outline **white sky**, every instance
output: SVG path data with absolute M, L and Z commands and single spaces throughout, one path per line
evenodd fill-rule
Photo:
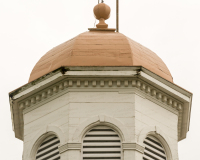
M 45 54 L 47 51 L 65 41 L 81 33 L 94 26 L 95 19 L 93 16 L 93 8 L 97 3 L 98 0 L 0 0 L 0 52 L 1 84 L 0 95 L 1 99 L 0 114 L 0 124 L 1 128 L 0 137 L 0 142 L 1 158 L 7 160 L 18 160 L 22 159 L 23 142 L 15 138 L 12 129 L 11 119 L 8 96 L 9 92 L 27 83 L 32 69 L 41 56 Z M 184 88 L 194 93 L 193 101 L 190 128 L 187 138 L 179 143 L 179 152 L 180 160 L 197 160 L 199 156 L 200 132 L 200 105 L 200 88 L 198 84 L 200 77 L 200 0 L 120 0 L 120 32 L 147 47 L 159 55 L 167 65 L 173 76 L 175 83 Z M 104 0 L 112 9 L 111 17 L 107 22 L 110 27 L 115 27 L 115 0 Z

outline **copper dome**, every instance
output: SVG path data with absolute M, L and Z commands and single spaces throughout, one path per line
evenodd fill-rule
M 145 68 L 171 82 L 173 82 L 173 79 L 167 67 L 163 61 L 153 52 L 145 47 L 134 41 L 122 34 L 117 32 L 105 31 L 90 31 L 81 34 L 70 40 L 59 45 L 48 52 L 39 60 L 33 69 L 30 76 L 29 81 L 30 82 L 55 70 L 61 67 L 84 66 L 141 66 Z

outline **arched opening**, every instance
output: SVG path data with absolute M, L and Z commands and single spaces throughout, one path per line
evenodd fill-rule
M 36 153 L 35 159 L 38 160 L 59 160 L 60 158 L 60 154 L 58 148 L 58 147 L 60 143 L 60 141 L 56 135 L 50 135 L 44 139 L 39 146 Z
M 82 154 L 83 160 L 89 160 L 93 159 L 100 160 L 108 160 L 115 159 L 120 160 L 122 156 L 122 154 L 121 139 L 119 135 L 115 130 L 110 127 L 106 126 L 97 126 L 92 128 L 85 134 L 84 138 L 83 136 Z
M 166 151 L 164 147 L 161 143 L 155 136 L 149 135 L 145 138 L 144 142 L 145 148 L 143 158 L 143 160 L 167 160 L 167 156 Z

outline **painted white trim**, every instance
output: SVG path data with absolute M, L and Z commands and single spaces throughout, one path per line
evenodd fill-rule
M 152 102 L 157 104 L 167 110 L 177 115 L 180 113 L 177 111 L 178 110 L 170 106 L 165 103 L 164 103 L 161 101 L 160 101 L 156 98 L 150 95 L 143 92 L 139 89 L 135 88 L 131 89 L 133 90 L 126 90 L 118 91 L 119 94 L 135 94 L 143 98 L 143 99 L 147 99 Z
M 67 143 L 61 146 L 60 144 L 59 149 L 60 154 L 61 154 L 69 150 L 80 150 L 81 152 L 81 149 L 82 143 Z
M 151 135 L 157 138 L 161 143 L 164 147 L 166 152 L 167 158 L 167 160 L 172 160 L 176 159 L 172 156 L 172 151 L 170 147 L 171 145 L 172 147 L 172 145 L 169 139 L 165 134 L 159 127 L 155 126 L 148 126 L 144 128 L 140 131 L 140 132 L 138 136 L 138 141 L 137 139 L 138 144 L 140 144 L 142 146 L 145 144 L 143 143 L 145 139 L 148 135 Z
M 158 90 L 150 85 L 142 82 L 143 81 L 132 79 L 133 78 L 129 79 L 123 79 L 125 80 L 119 79 L 121 85 L 117 85 L 116 82 L 112 84 L 112 79 L 110 82 L 107 78 L 107 81 L 101 80 L 89 80 L 91 79 L 83 80 L 79 79 L 69 80 L 63 80 L 63 81 L 51 86 L 51 88 L 43 90 L 32 96 L 27 98 L 20 102 L 19 101 L 19 105 L 22 107 L 20 108 L 25 108 L 24 113 L 26 113 L 38 107 L 35 106 L 39 106 L 45 102 L 55 98 L 56 97 L 65 93 L 69 91 L 75 91 L 79 92 L 84 91 L 100 91 L 98 92 L 105 91 L 109 91 L 107 92 L 113 91 L 117 91 L 121 94 L 124 92 L 128 92 L 132 93 L 134 90 L 143 91 L 139 93 L 143 93 L 144 97 L 151 99 L 153 95 L 153 99 L 155 101 L 160 103 L 158 104 L 163 104 L 166 106 L 165 108 L 171 111 L 176 110 L 178 106 L 173 106 L 173 103 L 177 104 L 175 105 L 181 104 L 182 106 L 182 103 L 176 99 L 172 98 L 174 97 L 169 97 L 168 95 L 163 92 L 162 93 Z M 154 91 L 156 95 L 158 92 L 161 96 L 166 98 L 165 100 L 156 98 L 151 92 Z M 48 90 L 52 90 L 51 94 L 47 94 Z M 86 83 L 90 82 L 90 85 L 85 86 L 84 84 Z M 53 92 L 54 88 L 58 88 L 56 92 Z M 58 86 L 61 86 L 62 89 L 59 89 Z M 118 82 L 118 78 L 114 80 Z M 171 103 L 167 103 L 170 99 Z M 43 97 L 42 96 L 43 94 L 47 96 Z M 32 103 L 32 98 L 34 101 L 34 103 Z M 101 82 L 103 82 L 103 85 L 101 85 Z M 94 83 L 96 85 L 93 85 L 93 81 Z M 108 84 L 111 82 L 111 85 Z M 36 102 L 36 98 L 38 99 Z M 73 83 L 70 85 L 68 84 Z M 82 83 L 79 82 L 82 81 Z M 109 85 L 109 90 L 108 88 Z
M 13 95 L 13 99 L 16 99 L 21 97 L 39 88 L 50 82 L 51 82 L 60 77 L 64 74 L 61 73 L 57 73 L 57 74 L 39 83 L 25 90 L 20 93 L 15 95 L 14 97 Z
M 122 143 L 122 147 L 123 151 L 126 150 L 135 150 L 143 154 L 144 152 L 144 145 L 142 145 L 142 146 L 136 143 Z
M 64 74 L 67 76 L 100 76 L 98 77 L 105 76 L 121 76 L 119 77 L 127 76 L 131 77 L 136 75 L 137 73 L 137 71 L 68 71 Z
M 115 76 L 126 77 L 132 77 L 138 74 L 137 73 L 136 71 L 69 71 L 65 73 L 66 76 L 97 76 L 102 77 L 106 76 L 111 77 Z M 41 87 L 50 82 L 51 82 L 56 79 L 62 76 L 63 74 L 61 73 L 57 73 L 57 74 L 35 85 L 29 88 L 14 96 L 13 99 L 16 99 L 21 97 Z M 152 77 L 145 73 L 141 71 L 140 75 L 145 78 L 153 82 L 163 88 L 171 92 L 185 100 L 185 101 L 190 102 L 190 98 L 184 95 L 168 86 Z
M 43 79 L 35 85 L 31 86 L 32 84 L 28 84 L 30 87 L 21 92 L 14 96 L 15 100 L 14 107 L 21 106 L 18 108 L 25 109 L 24 114 L 57 97 L 69 91 L 94 91 L 94 87 L 96 91 L 106 91 L 102 88 L 107 88 L 108 91 L 116 91 L 130 88 L 132 90 L 135 88 L 140 91 L 141 95 L 147 95 L 145 97 L 167 109 L 177 114 L 176 110 L 180 111 L 179 105 L 181 106 L 181 110 L 189 106 L 184 105 L 188 102 L 185 100 L 191 101 L 189 96 L 187 96 L 169 86 L 165 84 L 145 73 L 141 71 L 141 76 L 137 77 L 136 75 L 136 71 L 67 71 L 64 77 L 61 73 L 56 73 L 51 77 L 47 79 Z M 25 99 L 25 95 L 26 95 L 40 90 L 41 91 L 31 95 Z M 24 139 L 22 137 L 22 133 L 17 133 L 21 136 L 16 136 L 20 139 Z M 47 86 L 47 82 L 49 86 L 45 90 L 43 86 Z M 186 116 L 180 117 L 183 114 L 180 114 L 179 118 L 182 119 Z M 174 99 L 173 95 L 177 95 Z M 20 114 L 19 117 L 22 115 L 20 110 Z M 155 84 L 158 85 L 156 89 Z M 14 112 L 13 114 L 18 118 Z M 57 82 L 54 85 L 53 82 Z M 45 94 L 47 96 L 41 96 Z M 21 127 L 20 130 L 24 130 Z M 51 92 L 48 93 L 49 89 Z M 184 134 L 179 131 L 182 135 Z M 154 97 L 152 100 L 152 95 Z M 20 97 L 20 99 L 15 99 Z M 178 124 L 181 125 L 182 122 Z M 58 79 L 60 80 L 58 83 Z M 148 83 L 145 82 L 148 81 Z
M 185 100 L 185 101 L 190 102 L 190 98 L 184 95 L 168 86 L 152 77 L 147 74 L 143 72 L 142 71 L 140 75 L 145 78 L 153 82 L 163 88 L 169 91 Z
M 138 93 L 138 95 L 148 99 L 153 102 L 170 111 L 177 115 L 181 110 L 179 109 L 183 109 L 184 103 L 182 103 L 182 101 L 175 99 L 162 91 L 162 89 L 158 89 L 153 86 L 153 83 L 149 84 L 148 84 L 143 80 L 144 81 L 137 80 L 134 78 L 123 78 L 118 79 L 118 77 L 114 80 L 115 82 L 110 84 L 109 86 L 110 80 L 112 83 L 112 80 L 107 79 L 107 80 L 102 79 L 94 80 L 92 78 L 86 79 L 81 80 L 81 78 L 73 79 L 73 81 L 69 78 L 64 79 L 64 77 L 63 76 L 63 80 L 56 83 L 47 88 L 42 90 L 36 94 L 33 94 L 32 96 L 25 98 L 17 104 L 22 111 L 23 108 L 23 114 L 25 114 L 31 111 L 52 100 L 68 92 L 83 92 L 81 91 L 88 92 L 90 91 L 95 92 L 100 92 L 104 91 L 111 92 L 119 92 L 119 94 L 128 93 Z M 183 114 L 179 114 L 179 130 L 178 132 L 182 134 L 180 131 L 180 126 L 182 123 L 182 119 L 184 119 L 184 117 L 182 118 Z M 85 86 L 85 82 L 90 82 L 89 85 Z M 118 81 L 120 81 L 120 85 L 116 85 Z M 20 130 L 23 130 L 23 126 L 21 126 Z M 22 136 L 22 133 L 17 133 L 21 136 Z M 18 136 L 20 140 L 21 139 L 24 139 L 22 138 Z M 93 82 L 95 82 L 95 86 L 94 87 Z M 104 82 L 102 86 L 101 82 Z M 158 94 L 160 96 L 155 96 Z M 42 96 L 42 95 L 46 95 L 47 96 Z M 23 120 L 20 123 L 22 124 Z M 31 101 L 34 100 L 33 102 Z M 21 115 L 21 110 L 20 113 Z
M 30 143 L 30 147 L 28 151 L 28 160 L 35 160 L 35 156 L 38 148 L 40 144 L 44 139 L 50 135 L 54 134 L 55 135 L 59 138 L 60 142 L 60 146 L 66 143 L 66 137 L 62 131 L 59 127 L 50 125 L 51 126 L 47 126 L 40 130 L 35 136 Z
M 117 131 L 123 142 L 130 142 L 130 134 L 124 124 L 123 124 L 118 120 L 115 118 L 110 117 L 103 115 L 99 115 L 88 119 L 84 122 L 79 125 L 75 131 L 73 135 L 73 137 L 71 141 L 73 143 L 81 143 L 82 141 L 82 139 L 87 131 L 91 128 L 98 125 L 106 125 L 111 127 Z

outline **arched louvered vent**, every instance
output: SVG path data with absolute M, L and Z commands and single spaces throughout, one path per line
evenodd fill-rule
M 83 140 L 83 160 L 108 160 L 116 160 L 114 159 L 120 160 L 121 158 L 121 142 L 120 138 L 116 132 L 112 129 L 108 127 L 104 126 L 97 126 L 89 131 L 86 135 Z
M 145 146 L 144 154 L 143 159 L 144 160 L 167 160 L 166 153 L 163 147 L 159 141 L 160 140 L 158 140 L 152 136 L 148 136 L 145 140 L 144 142 Z
M 59 160 L 60 158 L 59 149 L 58 151 L 58 146 L 60 143 L 59 139 L 54 135 L 47 137 L 42 143 L 38 149 L 36 157 L 36 160 Z

